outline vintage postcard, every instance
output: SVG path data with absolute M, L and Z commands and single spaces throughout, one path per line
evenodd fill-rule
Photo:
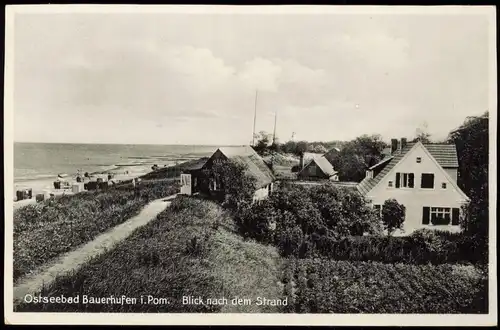
M 469 6 L 424 7 L 402 6 L 192 6 L 84 5 L 6 6 L 4 149 L 5 215 L 5 324 L 265 325 L 497 325 L 496 222 L 496 152 L 497 130 L 496 22 L 495 7 Z

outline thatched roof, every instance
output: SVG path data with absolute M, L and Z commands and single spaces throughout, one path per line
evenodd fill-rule
M 247 174 L 252 177 L 255 178 L 256 182 L 257 188 L 263 187 L 271 183 L 275 180 L 275 177 L 270 169 L 266 164 L 263 159 L 259 156 L 251 146 L 243 146 L 239 147 L 222 147 L 218 149 L 221 153 L 229 159 L 237 163 L 245 165 L 247 169 Z

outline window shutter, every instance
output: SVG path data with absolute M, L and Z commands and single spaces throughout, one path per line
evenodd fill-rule
M 460 215 L 459 208 L 453 208 L 452 211 L 452 225 L 459 225 L 459 217 Z
M 422 224 L 427 225 L 429 224 L 430 211 L 430 207 L 423 207 L 423 211 Z
M 409 181 L 408 185 L 410 188 L 414 188 L 414 173 L 410 173 L 409 176 Z
M 400 173 L 398 173 L 400 172 L 396 173 L 396 178 L 395 187 L 398 188 L 400 187 Z

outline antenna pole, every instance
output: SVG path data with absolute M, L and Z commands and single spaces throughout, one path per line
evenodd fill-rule
M 256 120 L 257 102 L 258 90 L 256 90 L 254 105 L 254 120 L 253 127 L 252 142 L 252 146 L 255 146 L 255 136 Z
M 277 116 L 277 112 L 275 112 L 275 118 L 273 134 L 273 138 L 272 142 L 273 148 L 275 148 L 277 147 L 275 141 L 276 143 L 276 126 Z M 274 162 L 274 157 L 276 150 L 272 150 L 271 163 L 271 168 L 273 168 Z
M 275 120 L 274 124 L 273 137 L 273 144 L 275 144 L 276 132 L 276 126 L 277 118 L 277 114 L 275 111 Z

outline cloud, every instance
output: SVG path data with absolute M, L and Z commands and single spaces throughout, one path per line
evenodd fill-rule
M 272 61 L 268 59 L 256 58 L 246 62 L 242 70 L 238 74 L 238 78 L 251 89 L 257 89 L 275 92 L 278 88 L 278 79 L 282 73 L 283 68 Z
M 425 119 L 432 130 L 445 132 L 472 112 L 482 111 L 488 107 L 488 35 L 484 19 L 463 16 L 384 16 L 369 18 L 362 15 L 241 15 L 236 18 L 230 15 L 80 15 L 33 15 L 16 17 L 15 66 L 15 123 L 18 134 L 45 137 L 52 126 L 52 117 L 62 121 L 107 126 L 98 138 L 118 139 L 128 127 L 141 127 L 128 135 L 130 143 L 141 139 L 140 131 L 156 134 L 167 143 L 175 140 L 196 141 L 193 133 L 202 135 L 198 139 L 239 139 L 237 143 L 245 143 L 252 131 L 255 91 L 259 89 L 257 129 L 273 130 L 274 112 L 278 112 L 278 135 L 288 138 L 294 130 L 301 138 L 322 139 L 351 138 L 368 130 L 390 135 L 413 134 L 417 124 Z M 68 129 L 68 134 L 76 140 L 86 138 L 86 130 Z M 120 124 L 115 128 L 107 123 L 116 121 Z M 33 124 L 26 118 L 37 119 Z

